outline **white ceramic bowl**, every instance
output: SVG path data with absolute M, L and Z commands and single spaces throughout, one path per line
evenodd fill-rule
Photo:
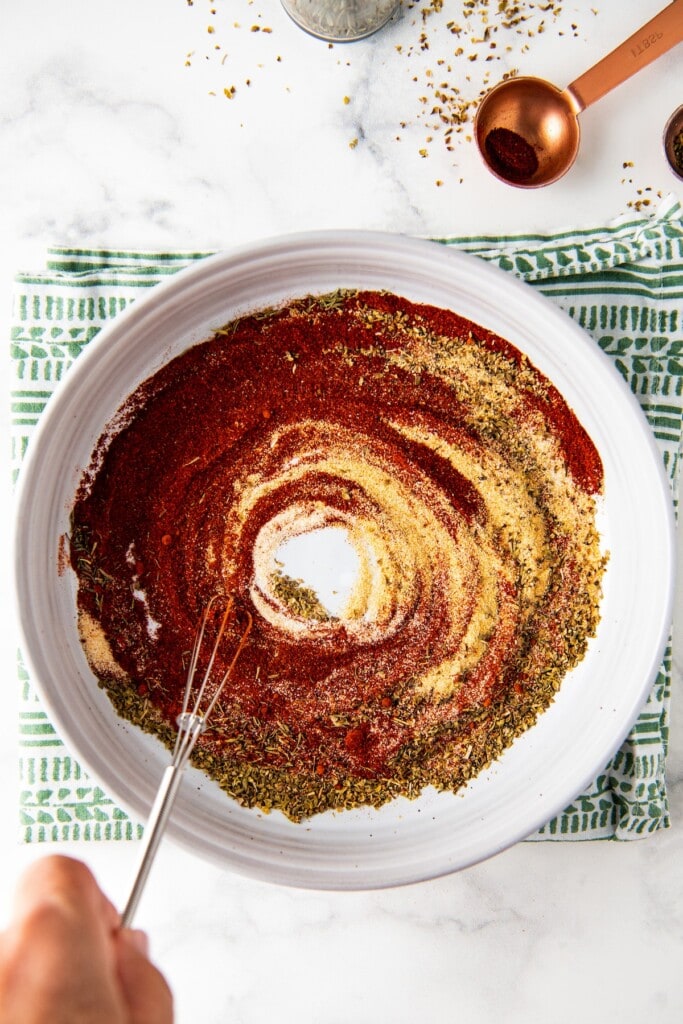
M 600 348 L 561 311 L 529 287 L 481 261 L 434 243 L 387 234 L 343 231 L 305 234 L 264 241 L 207 259 L 151 290 L 98 335 L 71 369 L 45 411 L 21 474 L 16 533 L 16 576 L 23 647 L 31 673 L 59 733 L 95 779 L 135 817 L 145 820 L 169 754 L 158 742 L 117 717 L 90 672 L 78 640 L 74 575 L 57 571 L 60 537 L 68 531 L 70 510 L 81 473 L 106 423 L 137 384 L 174 356 L 237 315 L 293 297 L 345 287 L 388 289 L 414 300 L 450 308 L 512 341 L 558 387 L 587 429 L 603 457 L 605 492 L 600 527 L 609 557 L 599 629 L 583 662 L 567 678 L 554 704 L 505 754 L 457 795 L 426 791 L 415 801 L 399 799 L 381 808 L 326 813 L 301 824 L 240 807 L 193 768 L 180 793 L 169 829 L 170 836 L 193 851 L 247 875 L 296 886 L 344 889 L 380 887 L 434 877 L 477 862 L 524 838 L 565 807 L 602 768 L 629 732 L 660 663 L 671 620 L 674 544 L 670 492 L 651 431 L 633 396 Z

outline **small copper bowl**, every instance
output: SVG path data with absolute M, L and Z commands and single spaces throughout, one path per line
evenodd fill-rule
M 683 104 L 674 111 L 667 124 L 664 131 L 664 149 L 667 160 L 672 170 L 679 178 L 683 179 Z

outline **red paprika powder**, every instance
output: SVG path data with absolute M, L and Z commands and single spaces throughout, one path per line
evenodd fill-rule
M 79 580 L 78 600 L 83 643 L 95 673 L 119 712 L 170 742 L 185 681 L 186 657 L 196 623 L 213 593 L 230 593 L 254 618 L 250 638 L 196 752 L 196 761 L 242 804 L 279 809 L 296 821 L 320 811 L 417 795 L 426 784 L 454 791 L 503 750 L 548 705 L 568 668 L 579 660 L 597 623 L 602 563 L 593 505 L 602 485 L 601 461 L 590 438 L 555 388 L 509 342 L 455 314 L 386 293 L 340 292 L 291 302 L 283 308 L 244 317 L 168 363 L 126 400 L 123 430 L 101 440 L 74 502 L 70 560 Z M 286 540 L 319 529 L 343 530 L 361 568 L 343 611 L 331 614 L 309 586 L 284 576 L 277 554 Z
M 501 127 L 496 127 L 488 132 L 485 139 L 485 149 L 491 165 L 498 174 L 507 180 L 518 183 L 530 181 L 538 169 L 539 163 L 535 149 L 524 137 L 512 130 Z

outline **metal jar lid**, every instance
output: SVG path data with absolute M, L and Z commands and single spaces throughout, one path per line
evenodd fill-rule
M 374 33 L 386 24 L 400 5 L 400 0 L 281 0 L 283 8 L 299 26 L 316 37 L 332 42 L 348 42 L 364 38 Z

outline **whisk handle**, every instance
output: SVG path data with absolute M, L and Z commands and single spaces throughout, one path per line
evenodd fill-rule
M 167 824 L 183 774 L 183 766 L 172 764 L 165 769 L 145 828 L 141 858 L 133 886 L 125 908 L 121 916 L 121 928 L 130 927 L 157 850 Z

